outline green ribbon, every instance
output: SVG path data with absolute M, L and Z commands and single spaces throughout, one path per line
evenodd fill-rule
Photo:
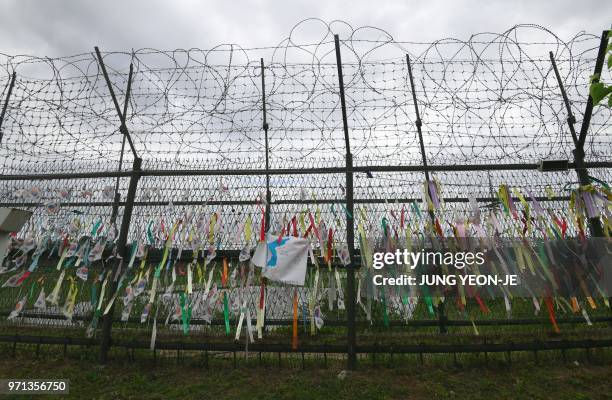
M 419 219 L 423 218 L 422 217 L 422 215 L 420 209 L 417 205 L 415 201 L 413 201 L 411 205 L 414 212 L 418 215 Z
M 387 225 L 388 223 L 386 217 L 383 217 L 381 222 L 384 236 L 388 236 Z
M 29 294 L 28 296 L 28 300 L 31 300 L 32 296 L 33 296 L 36 285 L 36 281 L 34 281 L 30 288 Z
M 181 318 L 183 325 L 183 331 L 184 335 L 187 335 L 189 331 L 190 321 L 192 312 L 192 308 L 191 306 L 187 307 L 186 304 L 186 298 L 185 293 L 181 292 L 179 296 L 180 296 L 181 314 Z
M 349 218 L 353 218 L 351 213 L 349 211 L 344 204 L 340 204 L 340 205 L 343 209 L 345 213 Z
M 223 301 L 224 305 L 224 317 L 225 325 L 226 335 L 230 335 L 229 315 L 229 311 L 227 293 L 224 293 L 224 297 Z
M 153 220 L 151 220 L 148 225 L 147 228 L 147 235 L 149 242 L 150 246 L 154 244 L 154 241 L 152 231 Z
M 381 286 L 382 296 L 383 316 L 383 323 L 385 328 L 389 328 L 389 317 L 388 315 L 386 303 L 384 286 Z
M 102 311 L 101 309 L 96 309 L 96 310 L 92 319 L 91 326 L 92 329 L 96 329 L 97 328 L 97 324 Z
M 551 264 L 547 256 L 545 247 L 544 242 L 540 240 L 538 244 L 538 253 L 537 255 L 543 270 L 545 276 L 551 284 L 553 288 L 556 288 L 556 283 L 553 276 L 548 267 Z
M 431 316 L 435 315 L 432 298 L 429 289 L 427 285 L 420 285 L 419 287 L 422 292 L 424 296 L 424 300 L 429 312 Z
M 77 257 L 75 256 L 70 258 L 69 257 L 68 261 L 63 264 L 63 267 L 66 268 L 72 267 L 76 262 L 77 261 Z
M 91 235 L 91 236 L 95 238 L 97 232 L 99 228 L 102 223 L 102 221 L 100 218 L 94 225 L 92 228 Z

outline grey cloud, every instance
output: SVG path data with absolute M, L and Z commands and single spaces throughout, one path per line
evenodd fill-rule
M 415 1 L 361 0 L 348 1 L 302 0 L 293 1 L 271 0 L 237 1 L 168 1 L 160 0 L 138 1 L 55 1 L 9 0 L 0 4 L 0 52 L 12 54 L 26 54 L 58 56 L 90 51 L 95 44 L 107 51 L 146 47 L 165 49 L 198 47 L 209 48 L 221 43 L 236 43 L 246 47 L 273 46 L 286 37 L 294 24 L 307 17 L 317 17 L 327 21 L 342 19 L 354 26 L 372 25 L 388 31 L 399 41 L 430 41 L 446 37 L 468 38 L 471 33 L 485 31 L 502 32 L 518 23 L 536 23 L 547 27 L 565 39 L 582 30 L 595 33 L 610 27 L 612 3 L 593 0 L 584 1 L 579 5 L 569 0 L 555 2 L 524 0 L 510 2 L 498 0 Z

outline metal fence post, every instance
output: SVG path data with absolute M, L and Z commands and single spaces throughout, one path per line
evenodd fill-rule
M 348 369 L 356 369 L 356 338 L 355 309 L 356 305 L 355 292 L 355 263 L 354 240 L 354 229 L 353 168 L 353 163 L 350 145 L 344 87 L 341 56 L 339 36 L 334 34 L 337 67 L 338 71 L 339 91 L 345 140 L 346 156 L 346 222 L 347 228 L 346 237 L 348 250 L 350 258 L 350 264 L 346 267 L 347 275 L 347 357 Z
M 124 101 L 124 105 L 122 117 L 123 123 L 127 117 L 127 110 L 129 102 L 130 97 L 132 80 L 133 76 L 133 65 L 131 62 L 130 66 L 126 94 Z M 120 197 L 119 188 L 120 179 L 118 176 L 116 180 L 115 191 L 115 195 L 112 212 L 111 221 L 114 225 L 118 213 L 118 209 L 120 201 Z M 126 135 L 123 135 L 122 142 L 120 157 L 119 159 L 118 172 L 121 172 L 123 163 L 125 145 L 126 141 Z
M 406 54 L 406 60 L 413 101 L 415 110 L 416 118 L 415 122 L 419 140 L 423 166 L 427 184 L 426 186 L 429 193 L 429 185 L 430 179 L 427 160 L 423 138 L 422 131 L 422 123 L 417 102 L 414 82 L 409 54 Z M 443 301 L 440 301 L 437 306 L 439 333 L 446 333 L 447 331 L 446 323 L 445 306 Z M 435 224 L 435 216 L 433 211 L 429 210 L 428 214 L 429 214 L 432 224 Z
M 584 146 L 593 110 L 593 100 L 589 93 L 580 132 L 575 150 L 573 151 L 575 167 L 579 180 L 581 186 L 589 185 L 591 181 L 584 163 L 585 154 L 584 150 Z M 608 35 L 609 31 L 605 30 L 602 34 L 594 71 L 595 81 L 598 81 L 602 70 L 608 41 Z M 589 218 L 589 225 L 591 236 L 596 237 L 600 237 L 604 236 L 603 229 L 599 217 Z
M 4 104 L 3 105 L 2 111 L 0 115 L 0 144 L 1 144 L 3 137 L 2 125 L 8 105 L 16 79 L 16 73 L 17 72 L 13 71 Z
M 117 256 L 121 257 L 119 261 L 112 270 L 113 277 L 117 273 L 117 269 L 122 265 L 122 261 L 127 259 L 128 255 L 126 249 L 127 238 L 130 226 L 131 219 L 136 193 L 138 181 L 141 175 L 141 165 L 142 159 L 136 158 L 133 163 L 133 169 L 129 185 L 128 192 L 121 225 L 119 237 L 117 243 Z M 107 314 L 103 316 L 102 335 L 100 347 L 100 361 L 102 364 L 106 363 L 111 341 L 111 333 L 114 314 L 114 303 Z M 113 279 L 109 297 L 111 299 L 118 288 L 118 280 Z
M 269 229 L 270 225 L 271 201 L 270 181 L 269 166 L 269 153 L 268 132 L 269 126 L 267 120 L 266 97 L 265 86 L 264 61 L 262 57 L 260 60 L 261 70 L 261 78 L 262 100 L 263 125 L 265 144 L 265 160 L 266 182 L 266 196 L 265 219 L 265 230 Z
M 127 128 L 126 123 L 125 116 L 120 107 L 114 92 L 114 90 L 105 66 L 102 56 L 98 47 L 95 47 L 96 57 L 106 82 L 114 105 L 118 116 L 119 116 L 121 124 L 120 127 L 120 131 L 124 137 L 127 141 L 133 154 L 134 159 L 139 158 L 136 150 L 132 139 Z M 131 85 L 131 81 L 130 80 L 128 88 L 129 89 Z M 127 102 L 125 106 L 127 108 Z
M 577 136 L 574 125 L 576 120 L 571 109 L 570 103 L 554 58 L 552 50 L 549 54 L 551 62 L 568 115 L 567 120 L 570 131 L 575 147 L 573 151 L 575 170 L 581 186 L 589 185 L 591 180 L 588 173 L 585 163 L 585 158 L 584 145 L 589 127 L 593 109 L 593 101 L 590 95 L 588 97 L 584 115 L 579 136 Z M 598 77 L 602 70 L 608 41 L 608 35 L 609 31 L 603 31 L 598 52 L 594 73 Z M 589 228 L 591 236 L 596 237 L 600 237 L 604 236 L 603 229 L 599 217 L 589 218 Z
M 122 266 L 122 261 L 128 258 L 126 247 L 127 240 L 138 182 L 142 173 L 141 166 L 143 161 L 138 155 L 126 124 L 127 104 L 128 104 L 132 78 L 133 67 L 130 63 L 130 73 L 128 79 L 128 84 L 124 106 L 124 110 L 122 112 L 116 97 L 101 54 L 97 46 L 95 48 L 98 62 L 106 82 L 114 105 L 120 121 L 120 131 L 123 136 L 123 141 L 127 140 L 133 155 L 133 164 L 123 216 L 118 240 L 117 241 L 117 255 L 119 259 L 112 271 L 113 280 L 111 286 L 109 298 L 113 297 L 118 288 L 118 280 L 116 276 Z M 102 335 L 100 346 L 100 361 L 102 364 L 106 363 L 111 342 L 111 334 L 114 315 L 114 302 L 107 314 L 103 316 Z M 118 181 L 117 181 L 115 197 L 115 204 L 118 204 Z

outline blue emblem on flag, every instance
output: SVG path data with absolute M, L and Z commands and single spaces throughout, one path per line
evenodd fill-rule
M 276 239 L 272 241 L 267 243 L 267 246 L 271 256 L 267 263 L 267 267 L 274 268 L 277 266 L 278 257 L 277 256 L 277 248 L 283 246 L 288 240 L 289 242 L 289 238 L 288 237 L 280 240 L 280 242 Z

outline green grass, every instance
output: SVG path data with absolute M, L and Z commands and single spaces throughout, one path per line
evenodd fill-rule
M 598 356 L 594 364 L 586 363 L 581 352 L 572 353 L 565 364 L 554 356 L 543 356 L 538 365 L 518 354 L 510 365 L 501 357 L 490 359 L 488 364 L 473 363 L 467 358 L 461 358 L 459 366 L 443 365 L 429 357 L 422 366 L 413 358 L 392 358 L 371 363 L 366 357 L 360 360 L 360 368 L 343 379 L 337 378 L 344 365 L 343 359 L 329 359 L 327 368 L 322 368 L 322 363 L 307 359 L 305 369 L 301 369 L 301 359 L 283 355 L 282 368 L 278 368 L 276 355 L 265 357 L 262 366 L 258 366 L 257 357 L 253 355 L 249 361 L 241 360 L 236 369 L 232 368 L 232 359 L 219 355 L 211 358 L 209 368 L 204 368 L 200 358 L 184 355 L 178 363 L 172 353 L 160 354 L 155 364 L 141 353 L 130 363 L 116 353 L 107 366 L 99 366 L 92 357 L 87 359 L 75 349 L 65 358 L 54 358 L 52 353 L 43 353 L 40 359 L 34 359 L 32 352 L 25 349 L 14 358 L 0 358 L 0 378 L 62 378 L 71 380 L 69 398 L 82 399 L 323 399 L 482 399 L 612 399 L 611 383 L 612 375 L 609 353 Z
M 246 361 L 243 354 L 238 354 L 237 368 L 233 368 L 233 354 L 211 354 L 206 364 L 203 352 L 183 352 L 157 351 L 155 362 L 149 350 L 135 350 L 135 362 L 130 361 L 125 349 L 113 348 L 110 355 L 111 361 L 105 368 L 97 365 L 98 348 L 69 347 L 67 358 L 57 358 L 63 351 L 61 346 L 41 346 L 40 357 L 36 359 L 36 345 L 19 345 L 13 360 L 11 344 L 0 344 L 0 378 L 66 378 L 71 380 L 71 398 L 118 399 L 128 398 L 163 399 L 168 398 L 191 399 L 381 399 L 524 399 L 612 399 L 612 350 L 592 350 L 591 363 L 586 361 L 585 350 L 568 350 L 564 361 L 560 352 L 538 352 L 538 364 L 533 353 L 512 353 L 509 364 L 505 354 L 489 354 L 486 363 L 483 354 L 458 354 L 456 362 L 452 355 L 424 355 L 424 366 L 417 355 L 379 355 L 360 356 L 359 369 L 342 380 L 336 376 L 345 368 L 345 355 L 312 356 L 307 355 L 303 366 L 300 354 L 283 354 L 280 369 L 277 354 L 264 354 L 261 367 L 255 353 Z M 544 309 L 540 314 L 541 323 L 524 326 L 486 326 L 478 324 L 481 320 L 507 318 L 503 301 L 489 299 L 487 303 L 492 312 L 484 315 L 472 300 L 463 314 L 450 301 L 446 310 L 450 319 L 474 320 L 480 333 L 476 336 L 472 327 L 450 327 L 448 335 L 438 335 L 438 327 L 381 326 L 382 310 L 380 302 L 373 305 L 374 326 L 360 325 L 357 336 L 358 344 L 437 344 L 524 341 L 555 339 L 608 338 L 612 336 L 612 325 L 604 322 L 589 326 L 582 322 L 561 325 L 561 334 L 554 334 Z M 30 326 L 17 321 L 0 320 L 0 334 L 84 337 L 88 320 L 82 328 L 51 325 Z M 158 323 L 158 341 L 174 341 L 227 343 L 233 341 L 233 334 L 227 338 L 222 326 L 208 327 L 185 336 L 179 331 L 169 329 Z M 324 326 L 313 338 L 299 321 L 300 345 L 345 343 L 345 327 Z M 149 340 L 152 328 L 149 323 L 114 323 L 112 338 Z M 512 311 L 512 318 L 533 318 L 533 306 L 529 299 L 515 299 Z M 11 310 L 18 298 L 26 293 L 27 288 L 2 290 L 0 309 Z M 264 343 L 290 344 L 291 333 L 287 326 L 265 334 Z M 421 302 L 415 311 L 414 319 L 435 319 Z M 610 310 L 598 303 L 598 309 L 588 311 L 591 316 L 609 316 Z M 81 286 L 79 301 L 88 301 L 91 292 L 89 283 Z M 326 310 L 324 301 L 323 309 L 329 319 L 344 319 L 344 312 Z M 571 312 L 558 310 L 558 317 L 573 316 Z M 50 278 L 45 285 L 48 294 L 54 282 Z M 36 288 L 30 302 L 34 301 L 40 288 Z M 364 320 L 364 314 L 358 307 L 358 318 Z M 397 320 L 399 316 L 391 312 L 390 318 Z M 236 325 L 232 319 L 232 334 Z M 138 309 L 131 315 L 139 315 Z

